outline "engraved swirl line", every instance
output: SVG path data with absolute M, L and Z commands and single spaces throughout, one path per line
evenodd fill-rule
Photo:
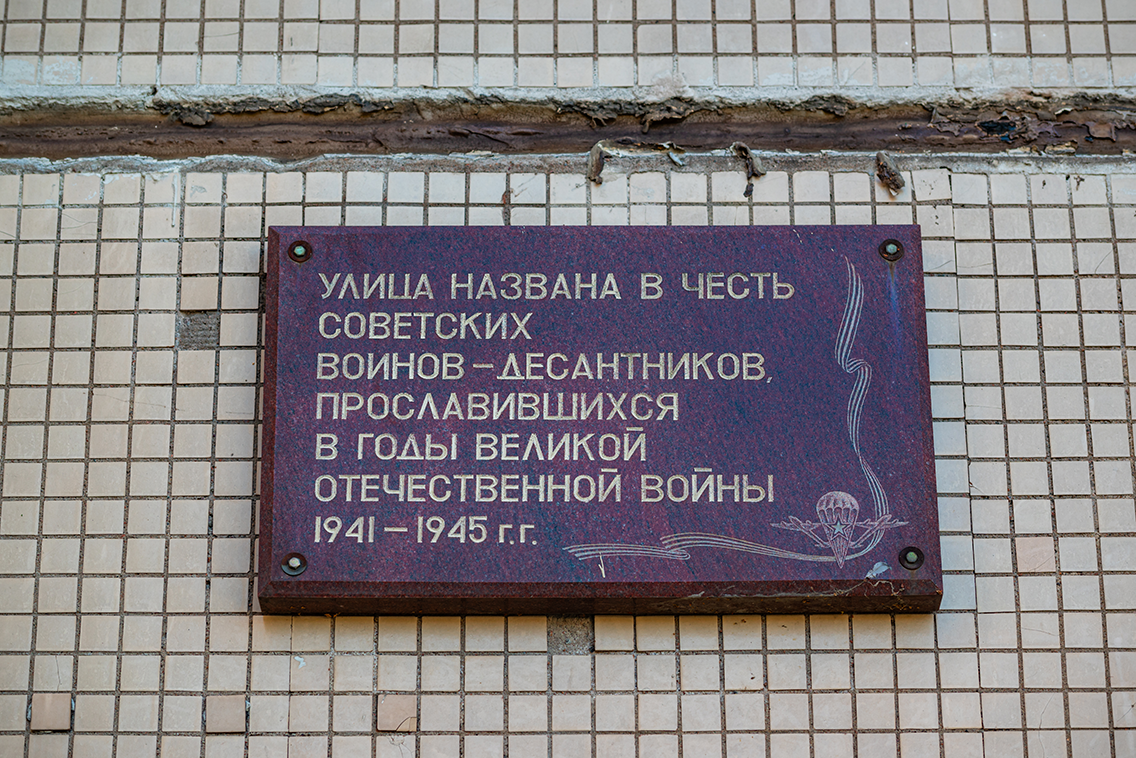
M 848 298 L 834 350 L 834 356 L 839 366 L 847 373 L 856 375 L 855 385 L 849 396 L 847 411 L 847 424 L 849 440 L 873 497 L 876 519 L 887 516 L 890 512 L 886 493 L 871 467 L 865 459 L 860 446 L 860 431 L 863 408 L 872 377 L 872 367 L 863 359 L 850 357 L 851 351 L 856 338 L 861 315 L 864 296 L 864 285 L 855 267 L 845 256 L 845 261 L 848 274 Z M 884 532 L 880 530 L 873 535 L 863 550 L 849 558 L 861 555 L 873 549 L 881 540 Z
M 876 476 L 865 460 L 860 448 L 860 427 L 863 407 L 872 376 L 871 366 L 865 360 L 849 356 L 856 338 L 861 315 L 864 292 L 863 284 L 853 264 L 845 258 L 848 274 L 849 295 L 834 351 L 837 363 L 845 372 L 857 374 L 856 383 L 849 397 L 847 412 L 847 425 L 850 444 L 857 456 L 874 497 L 877 517 L 888 512 L 887 498 Z

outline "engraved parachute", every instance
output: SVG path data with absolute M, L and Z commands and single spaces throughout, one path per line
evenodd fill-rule
M 836 557 L 838 565 L 842 566 L 853 543 L 853 532 L 858 520 L 859 504 L 851 494 L 840 491 L 832 491 L 821 496 L 816 505 L 816 511 L 820 522 L 828 536 L 830 545 Z
M 841 491 L 830 491 L 821 496 L 816 505 L 818 522 L 802 521 L 795 516 L 789 516 L 787 522 L 773 523 L 772 527 L 799 532 L 806 535 L 818 545 L 826 547 L 832 551 L 835 562 L 842 567 L 846 561 L 855 558 L 874 547 L 871 541 L 886 530 L 907 524 L 896 520 L 888 513 L 864 520 L 859 520 L 859 503 L 851 494 Z M 867 543 L 871 543 L 868 549 L 855 552 Z M 857 528 L 861 532 L 856 536 Z

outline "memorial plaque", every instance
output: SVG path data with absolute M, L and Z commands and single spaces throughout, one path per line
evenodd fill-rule
M 261 605 L 268 612 L 463 613 L 610 613 L 784 611 L 933 610 L 942 594 L 920 240 L 917 226 L 614 228 L 275 228 L 269 231 L 259 588 Z

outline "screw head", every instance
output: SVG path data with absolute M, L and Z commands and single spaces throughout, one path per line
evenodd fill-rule
M 879 255 L 889 262 L 895 262 L 902 258 L 905 252 L 904 247 L 900 242 L 894 239 L 889 239 L 882 242 L 878 249 Z
M 900 550 L 898 558 L 900 565 L 907 570 L 915 570 L 921 567 L 924 562 L 924 555 L 922 551 L 915 547 L 908 546 Z
M 313 252 L 312 246 L 304 240 L 297 240 L 290 245 L 288 249 L 288 255 L 294 262 L 301 263 L 311 259 Z
M 297 576 L 303 573 L 307 567 L 307 562 L 305 557 L 299 553 L 290 553 L 283 558 L 281 565 L 282 570 L 289 576 Z

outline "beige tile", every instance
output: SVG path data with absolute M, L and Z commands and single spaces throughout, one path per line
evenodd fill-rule
M 629 732 L 635 730 L 636 718 L 635 697 L 631 695 L 597 695 L 596 700 L 596 732 Z
M 243 309 L 254 310 L 258 308 L 260 297 L 260 283 L 258 277 L 247 277 L 227 276 L 222 282 L 222 307 L 226 309 Z
M 736 616 L 722 616 L 723 642 L 723 648 L 729 650 L 762 650 L 762 617 L 754 615 Z
M 456 695 L 422 695 L 421 716 L 418 726 L 422 731 L 457 731 L 460 727 L 460 712 L 461 698 Z
M 252 626 L 253 634 L 252 639 L 253 651 L 285 651 L 290 649 L 291 641 L 291 617 L 281 616 L 254 616 L 252 620 Z
M 67 692 L 71 691 L 73 656 L 40 655 L 35 657 L 33 680 L 33 689 L 37 692 L 45 693 L 56 692 Z M 26 659 L 24 659 L 23 671 L 17 676 L 14 665 L 19 659 L 15 657 L 8 657 L 0 666 L 0 673 L 12 675 L 7 681 L 14 682 L 21 678 L 26 679 Z
M 304 736 L 290 735 L 287 739 L 287 750 L 289 755 L 323 755 L 328 749 L 328 739 L 326 735 L 320 736 Z
M 597 651 L 608 651 L 633 650 L 635 646 L 635 633 L 634 616 L 595 616 L 595 643 Z
M 402 656 L 380 655 L 377 664 L 378 688 L 382 690 L 416 690 L 417 684 L 418 659 L 412 656 Z
M 61 613 L 72 612 L 76 606 L 77 586 L 77 581 L 75 577 L 41 577 L 39 584 L 38 612 L 42 613 Z
M 765 684 L 763 658 L 759 655 L 733 654 L 726 654 L 724 658 L 725 686 L 726 690 L 762 690 Z
M 677 727 L 677 719 L 678 697 L 672 694 L 640 694 L 638 698 L 638 714 L 639 726 L 640 730 L 657 731 L 671 731 Z
M 631 655 L 611 655 L 597 654 L 595 658 L 595 678 L 597 690 L 631 690 L 635 688 L 635 658 Z
M 635 619 L 637 649 L 641 651 L 662 651 L 675 649 L 675 618 L 671 616 L 646 616 Z
M 180 307 L 181 311 L 200 311 L 216 309 L 218 304 L 217 277 L 188 277 L 181 280 Z
M 806 685 L 805 654 L 780 654 L 770 656 L 767 660 L 767 672 L 770 689 L 804 689 Z
M 467 695 L 464 700 L 464 728 L 468 731 L 499 731 L 503 728 L 504 712 L 504 698 L 500 695 Z
M 285 696 L 264 696 L 252 695 L 249 700 L 249 732 L 279 732 L 288 730 L 289 697 Z
M 720 659 L 717 655 L 682 655 L 680 661 L 681 689 L 686 690 L 715 690 L 719 688 L 721 678 L 719 673 Z
M 676 658 L 672 655 L 638 655 L 636 661 L 638 689 L 652 691 L 662 690 L 673 691 L 676 687 Z
M 824 654 L 811 656 L 811 666 L 812 686 L 816 689 L 846 689 L 849 685 L 849 675 L 850 663 L 849 656 L 845 654 Z
M 587 691 L 591 689 L 591 656 L 577 655 L 554 655 L 553 660 L 553 691 Z
M 547 700 L 544 696 L 528 695 L 510 695 L 508 700 L 509 728 L 510 732 L 536 732 L 548 730 Z
M 422 651 L 455 651 L 460 649 L 461 641 L 461 617 L 423 617 L 422 622 Z
M 111 695 L 79 695 L 75 698 L 74 713 L 74 727 L 76 731 L 108 732 L 113 730 L 115 706 L 115 697 Z
M 1017 569 L 1021 572 L 1034 572 L 1049 573 L 1055 571 L 1055 557 L 1054 542 L 1052 537 L 1019 537 L 1015 539 L 1016 559 Z
M 509 656 L 508 661 L 508 685 L 510 690 L 517 691 L 545 691 L 548 687 L 548 660 L 546 656 Z
M 552 728 L 556 731 L 585 731 L 590 729 L 592 725 L 591 712 L 591 698 L 586 695 L 554 695 L 552 705 Z
M 859 614 L 853 616 L 853 638 L 854 644 L 858 649 L 873 648 L 891 648 L 892 626 L 890 618 L 872 614 Z
M 114 688 L 116 673 L 116 658 L 112 656 L 83 656 L 79 658 L 78 663 L 77 690 L 84 691 L 108 690 Z
M 826 614 L 809 617 L 810 645 L 815 649 L 844 649 L 849 647 L 851 636 L 848 616 L 841 614 Z
M 376 708 L 377 718 L 376 730 L 380 732 L 412 732 L 417 730 L 417 704 L 415 695 L 409 695 L 379 694 L 377 698 Z
M 329 679 L 329 656 L 306 653 L 293 655 L 290 661 L 289 689 L 294 692 L 301 691 L 322 691 L 328 689 Z
M 417 650 L 417 619 L 410 617 L 379 617 L 378 622 L 378 643 L 380 651 L 412 651 Z
M 113 651 L 118 649 L 119 639 L 119 618 L 111 616 L 88 616 L 82 618 L 79 642 L 80 650 L 84 652 L 103 651 Z M 161 618 L 146 619 L 151 623 L 137 625 L 145 633 L 130 637 L 123 649 L 139 649 L 142 644 L 155 650 L 160 634 Z M 71 649 L 72 643 L 69 639 L 66 647 L 61 649 Z
M 694 731 L 709 732 L 721 730 L 721 703 L 717 694 L 697 695 L 686 694 L 681 696 L 681 712 L 684 731 Z
M 201 616 L 188 616 L 179 618 L 178 623 L 170 624 L 167 631 L 166 648 L 172 651 L 204 651 L 205 639 L 205 618 Z
M 367 652 L 374 649 L 375 624 L 373 617 L 336 617 L 335 622 L 335 649 L 342 652 L 353 651 Z M 241 525 L 242 530 L 248 527 Z
M 524 617 L 509 617 L 508 625 L 509 650 L 513 652 L 521 652 L 525 651 L 542 652 L 547 650 L 547 630 L 545 616 L 526 616 Z
M 64 731 L 71 728 L 72 706 L 72 698 L 70 692 L 54 692 L 50 693 L 36 693 L 32 695 L 30 730 L 35 731 Z
M 194 656 L 182 655 L 180 656 L 167 656 L 165 660 L 165 686 L 167 690 L 189 692 L 200 691 L 204 684 L 204 656 Z
M 905 647 L 928 648 L 934 645 L 934 620 L 932 616 L 909 614 L 896 614 L 895 621 L 896 643 L 898 647 Z
M 803 616 L 767 616 L 766 623 L 768 645 L 770 649 L 799 649 L 805 647 L 805 620 Z
M 421 688 L 425 691 L 458 691 L 461 672 L 461 658 L 457 656 L 432 656 L 423 658 L 421 662 Z
M 253 655 L 251 666 L 251 690 L 256 691 L 286 691 L 289 685 L 290 669 L 290 658 L 283 656 Z
M 337 732 L 372 732 L 374 721 L 374 697 L 370 695 L 338 695 L 333 698 L 333 729 Z
M 147 694 L 143 695 L 121 695 L 118 704 L 118 721 L 120 730 L 124 725 L 130 725 L 126 728 L 136 731 L 156 731 L 158 726 L 158 716 L 159 700 L 157 694 Z
M 240 692 L 246 690 L 248 660 L 245 655 L 210 655 L 208 660 L 207 677 L 207 689 L 214 691 Z
M 121 661 L 121 666 L 119 680 L 119 689 L 126 691 L 136 690 L 147 691 L 155 691 L 159 689 L 161 660 L 158 656 L 145 655 L 129 656 L 123 655 Z
M 500 656 L 466 656 L 464 660 L 464 687 L 466 691 L 501 691 L 503 687 L 503 668 L 504 658 Z
M 718 616 L 680 616 L 679 620 L 679 642 L 681 650 L 715 650 L 719 648 L 718 635 Z
M 371 691 L 374 687 L 374 670 L 375 660 L 369 656 L 359 656 L 337 655 L 334 658 L 334 686 L 336 691 Z
M 471 758 L 496 758 L 503 755 L 503 739 L 499 736 L 474 735 L 464 737 L 463 741 L 465 754 Z
M 329 698 L 325 696 L 298 696 L 294 695 L 289 697 L 288 714 L 288 730 L 292 732 L 311 732 L 326 731 L 329 726 Z

